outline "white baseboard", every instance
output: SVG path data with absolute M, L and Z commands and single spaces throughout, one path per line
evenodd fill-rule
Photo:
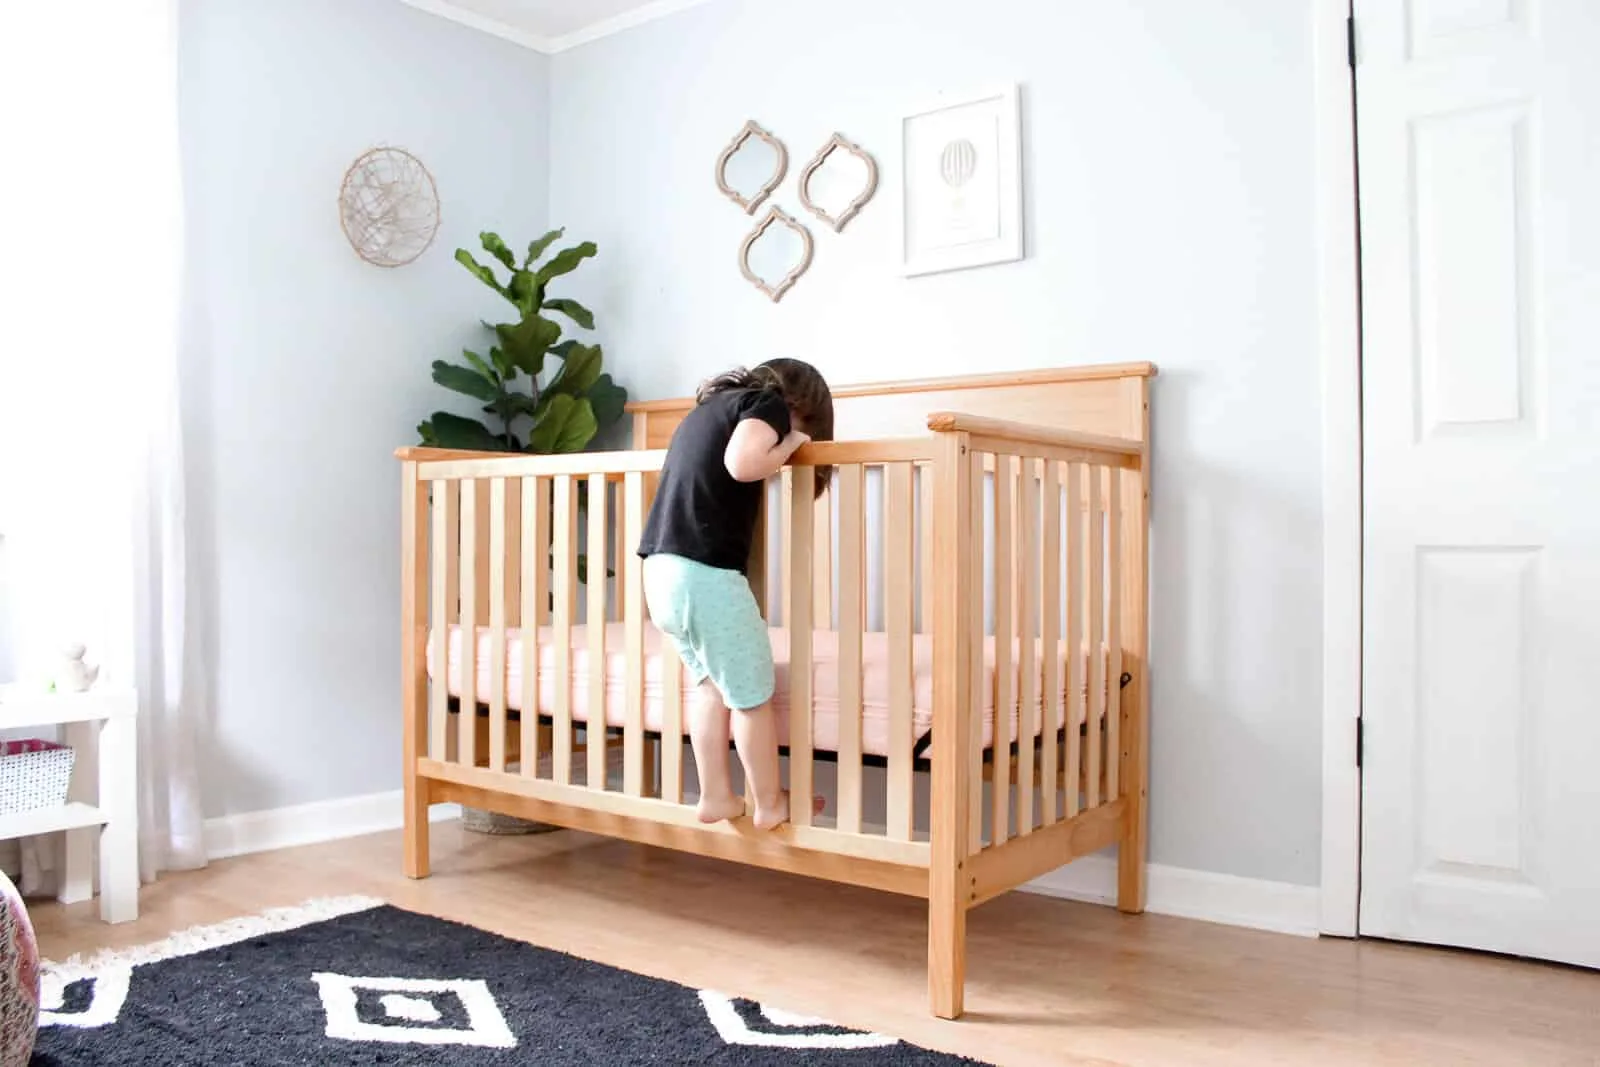
M 397 829 L 403 825 L 403 793 L 397 790 L 207 819 L 204 829 L 207 856 L 211 859 L 221 859 L 240 855 L 319 843 Z M 430 811 L 430 821 L 435 822 L 458 818 L 460 813 L 458 805 L 435 805 Z
M 1319 936 L 1320 892 L 1318 888 L 1151 863 L 1148 869 L 1147 912 L 1309 937 Z M 1081 858 L 1023 886 L 1022 890 L 1060 898 L 1114 905 L 1117 897 L 1117 862 L 1112 858 L 1097 855 Z
M 1147 910 L 1160 914 L 1305 936 L 1317 936 L 1320 927 L 1319 892 L 1317 888 L 1154 864 L 1149 867 Z M 312 844 L 397 829 L 402 825 L 402 793 L 398 790 L 211 819 L 205 823 L 207 857 L 215 859 Z M 1115 905 L 1117 866 L 1113 858 L 1096 855 L 1082 858 L 1021 887 L 1023 891 L 1088 902 Z M 459 805 L 436 805 L 430 810 L 433 823 L 460 818 Z

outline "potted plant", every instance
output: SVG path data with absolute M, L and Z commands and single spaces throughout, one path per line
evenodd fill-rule
M 503 282 L 493 267 L 479 262 L 467 249 L 458 249 L 454 257 L 466 270 L 516 308 L 514 321 L 484 325 L 489 332 L 487 357 L 465 349 L 462 364 L 436 360 L 431 367 L 435 383 L 480 402 L 483 420 L 438 410 L 417 426 L 423 445 L 480 451 L 550 454 L 582 451 L 622 416 L 627 394 L 603 369 L 603 348 L 563 337 L 562 319 L 586 331 L 594 328 L 593 314 L 574 299 L 550 296 L 551 283 L 571 273 L 598 251 L 594 242 L 582 242 L 540 261 L 565 231 L 556 228 L 530 243 L 520 265 L 508 245 L 493 231 L 479 234 L 483 250 L 510 274 Z M 463 806 L 463 826 L 485 833 L 533 833 L 557 827 Z M 577 560 L 578 582 L 588 581 L 587 558 L 580 553 Z M 586 484 L 579 483 L 579 510 L 586 510 Z M 558 369 L 549 367 L 551 356 L 560 362 Z
M 433 362 L 433 380 L 441 386 L 481 402 L 492 423 L 439 410 L 417 426 L 423 443 L 435 447 L 487 451 L 565 453 L 581 451 L 622 416 L 627 393 L 604 372 L 602 347 L 564 338 L 559 316 L 585 331 L 594 329 L 594 315 L 574 299 L 549 296 L 549 286 L 598 252 L 591 241 L 563 249 L 542 263 L 538 261 L 565 232 L 557 228 L 530 243 L 520 266 L 510 248 L 495 232 L 480 233 L 482 248 L 510 273 L 503 283 L 492 267 L 479 263 L 467 249 L 457 249 L 454 258 L 479 280 L 516 308 L 516 321 L 483 325 L 492 332 L 487 358 L 469 349 L 463 352 L 465 363 Z M 552 355 L 560 361 L 559 369 L 547 375 L 547 362 Z

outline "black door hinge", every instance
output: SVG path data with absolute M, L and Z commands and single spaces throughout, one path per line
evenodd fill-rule
M 1352 70 L 1356 67 L 1356 39 L 1355 22 L 1353 16 L 1347 16 L 1347 63 Z
M 1358 717 L 1356 721 L 1356 765 L 1358 769 L 1363 767 L 1364 759 L 1364 717 Z

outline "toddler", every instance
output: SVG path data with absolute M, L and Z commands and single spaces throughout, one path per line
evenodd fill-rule
M 806 362 L 782 358 L 717 376 L 699 387 L 695 405 L 674 431 L 640 543 L 646 604 L 654 625 L 674 644 L 697 691 L 690 715 L 690 737 L 700 785 L 697 817 L 707 824 L 743 815 L 744 805 L 731 789 L 728 756 L 730 729 L 754 804 L 753 823 L 760 829 L 773 829 L 789 819 L 789 798 L 780 781 L 776 719 L 771 703 L 776 678 L 767 626 L 745 575 L 765 483 L 806 441 L 833 439 L 832 395 L 823 377 Z M 831 478 L 831 468 L 817 468 L 814 495 L 820 495 Z

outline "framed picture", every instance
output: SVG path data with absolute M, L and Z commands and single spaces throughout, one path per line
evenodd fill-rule
M 1019 93 L 1015 84 L 978 95 L 940 100 L 902 119 L 902 274 L 912 276 L 1018 260 L 1024 255 L 1022 208 Z

